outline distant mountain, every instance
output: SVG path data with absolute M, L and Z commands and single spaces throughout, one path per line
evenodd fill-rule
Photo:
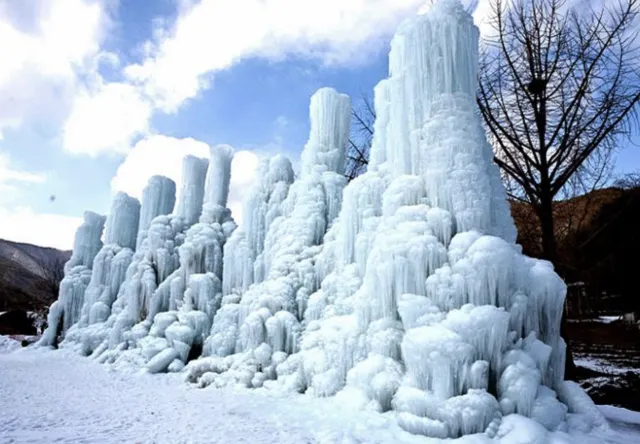
M 45 309 L 49 304 L 57 298 L 58 287 L 63 275 L 63 265 L 69 259 L 71 252 L 48 248 L 22 243 L 18 243 L 0 239 L 0 311 L 18 308 L 29 310 L 38 311 Z

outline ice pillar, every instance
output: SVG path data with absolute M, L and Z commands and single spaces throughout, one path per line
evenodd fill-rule
M 174 181 L 164 176 L 152 176 L 144 190 L 143 190 L 137 246 L 138 248 L 142 241 L 154 218 L 160 215 L 166 215 L 171 213 L 174 208 L 176 197 L 176 185 Z
M 206 178 L 206 184 L 203 209 L 201 222 L 209 223 L 220 219 L 219 215 L 226 207 L 229 190 L 229 186 L 231 174 L 231 163 L 233 158 L 234 152 L 233 148 L 228 145 L 218 145 L 210 148 L 210 159 L 209 166 Z
M 394 176 L 409 174 L 422 176 L 430 205 L 452 212 L 458 232 L 472 230 L 500 236 L 511 242 L 515 241 L 515 231 L 491 148 L 487 141 L 475 100 L 477 80 L 479 30 L 457 0 L 441 0 L 433 5 L 428 13 L 405 22 L 393 38 L 389 57 L 390 77 L 380 82 L 375 91 L 376 120 L 371 167 L 376 168 L 385 161 Z
M 135 249 L 139 223 L 140 217 L 140 204 L 138 200 L 129 196 L 125 193 L 119 191 L 114 198 L 107 221 L 105 240 L 105 245 L 116 245 L 127 248 Z
M 71 268 L 80 265 L 91 268 L 96 255 L 102 247 L 101 237 L 103 232 L 106 217 L 87 210 L 84 214 L 84 221 L 77 230 L 75 234 L 73 251 L 70 259 L 65 265 L 65 275 L 69 272 Z
M 48 326 L 38 344 L 45 346 L 57 346 L 58 333 L 65 333 L 80 317 L 82 307 L 84 300 L 84 294 L 91 277 L 91 270 L 94 259 L 103 246 L 101 239 L 106 217 L 87 211 L 84 215 L 84 221 L 77 230 L 75 235 L 73 252 L 69 261 L 65 264 L 64 271 L 65 275 L 60 284 L 58 299 L 50 307 L 47 321 Z
M 208 160 L 189 155 L 184 158 L 182 173 L 182 183 L 179 195 L 176 213 L 178 217 L 182 218 L 187 226 L 193 225 L 198 219 L 201 214 L 204 196 L 204 188 L 208 165 Z
M 301 155 L 302 175 L 309 174 L 312 170 L 325 171 L 332 171 L 342 175 L 344 171 L 345 148 L 348 141 L 351 115 L 351 104 L 350 99 L 347 95 L 339 93 L 331 88 L 321 88 L 311 97 L 310 110 L 310 132 L 309 139 Z

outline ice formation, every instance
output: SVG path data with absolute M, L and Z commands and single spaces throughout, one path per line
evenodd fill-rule
M 289 160 L 280 155 L 260 161 L 256 184 L 246 193 L 244 227 L 237 229 L 226 206 L 233 150 L 227 146 L 213 146 L 209 162 L 192 157 L 185 158 L 182 187 L 174 214 L 175 185 L 166 178 L 152 178 L 140 206 L 125 195 L 116 196 L 108 221 L 104 247 L 98 243 L 104 220 L 89 214 L 80 230 L 58 301 L 51 308 L 50 327 L 42 344 L 54 344 L 59 323 L 64 319 L 64 346 L 119 366 L 139 366 L 152 373 L 184 371 L 188 380 L 202 386 L 238 385 L 338 397 L 345 406 L 382 412 L 394 411 L 399 425 L 408 432 L 436 438 L 450 438 L 479 433 L 488 439 L 501 438 L 526 425 L 551 432 L 605 425 L 597 410 L 577 386 L 563 380 L 566 345 L 558 333 L 566 288 L 549 263 L 524 257 L 515 242 L 515 228 L 475 103 L 478 29 L 458 1 L 440 0 L 426 13 L 404 22 L 391 42 L 389 77 L 375 87 L 375 132 L 368 171 L 347 185 L 343 172 L 350 117 L 350 98 L 329 88 L 319 89 L 310 100 L 310 137 L 302 153 L 300 173 L 296 180 Z
M 39 342 L 40 345 L 55 345 L 57 340 L 58 332 L 64 333 L 79 320 L 81 310 L 84 299 L 84 294 L 91 278 L 91 272 L 95 256 L 102 247 L 101 238 L 106 218 L 95 213 L 87 211 L 84 215 L 84 221 L 76 231 L 72 256 L 64 267 L 64 277 L 60 284 L 59 299 L 50 306 L 47 322 L 48 326 Z
M 148 230 L 152 222 L 157 216 L 169 214 L 173 211 L 176 199 L 176 185 L 174 181 L 164 176 L 152 176 L 148 184 L 143 191 L 140 213 L 139 230 L 136 243 L 136 248 L 139 249 L 143 240 L 147 237 Z

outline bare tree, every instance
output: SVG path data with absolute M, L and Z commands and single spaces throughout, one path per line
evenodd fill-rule
M 578 12 L 563 0 L 515 0 L 508 5 L 502 0 L 493 0 L 491 23 L 494 32 L 488 37 L 480 62 L 478 104 L 496 151 L 496 161 L 503 172 L 512 197 L 531 204 L 540 223 L 543 257 L 555 262 L 557 251 L 553 201 L 572 188 L 587 190 L 601 184 L 610 170 L 611 155 L 621 136 L 629 135 L 640 99 L 640 76 L 638 72 L 637 31 L 634 26 L 639 13 L 640 0 L 623 0 L 615 6 L 598 11 L 582 9 Z
M 44 255 L 35 259 L 42 272 L 42 280 L 40 284 L 42 289 L 51 295 L 51 297 L 55 300 L 58 296 L 60 284 L 64 276 L 64 266 L 65 262 L 61 257 L 55 256 L 48 256 Z
M 371 100 L 369 96 L 362 94 L 360 106 L 352 109 L 352 130 L 347 151 L 347 156 L 345 170 L 345 175 L 350 181 L 366 171 L 368 162 L 373 135 L 373 131 L 376 114 Z
M 553 201 L 572 187 L 593 188 L 607 176 L 613 151 L 622 136 L 628 136 L 633 125 L 640 99 L 636 21 L 638 17 L 640 0 L 622 0 L 614 6 L 595 11 L 582 4 L 580 12 L 562 0 L 513 0 L 508 6 L 504 0 L 493 0 L 491 23 L 494 31 L 486 40 L 480 63 L 477 101 L 495 150 L 495 160 L 503 172 L 511 197 L 530 204 L 539 221 L 541 241 L 541 256 L 557 264 L 557 231 Z M 568 348 L 566 376 L 572 377 L 576 368 Z M 566 335 L 564 317 L 561 332 Z
M 636 171 L 634 172 L 628 173 L 616 179 L 614 183 L 615 187 L 627 190 L 629 189 L 640 188 L 640 171 Z

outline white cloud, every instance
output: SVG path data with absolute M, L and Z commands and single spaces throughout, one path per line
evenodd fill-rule
M 0 238 L 66 250 L 72 249 L 75 232 L 83 218 L 55 214 L 37 213 L 28 207 L 17 207 L 7 208 L 0 206 Z
M 61 121 L 68 112 L 81 75 L 92 69 L 109 24 L 105 6 L 98 0 L 38 0 L 15 2 L 0 0 L 0 80 L 0 130 L 10 127 L 15 129 L 30 121 Z
M 46 176 L 43 174 L 37 174 L 11 167 L 9 157 L 0 151 L 0 187 L 8 182 L 42 183 L 46 180 Z
M 29 172 L 12 166 L 7 155 L 0 153 L 0 238 L 21 242 L 33 243 L 39 245 L 63 249 L 72 249 L 74 233 L 81 222 L 80 218 L 54 214 L 45 214 L 37 213 L 27 206 L 14 204 L 24 187 L 34 184 L 40 184 L 46 182 L 46 176 L 42 174 Z
M 148 131 L 151 114 L 151 106 L 143 100 L 134 86 L 123 83 L 106 83 L 92 92 L 84 91 L 75 98 L 72 110 L 63 128 L 63 146 L 67 151 L 77 154 L 86 154 L 94 156 L 106 152 L 126 153 L 129 149 L 134 138 Z
M 155 40 L 145 44 L 147 58 L 140 63 L 130 65 L 123 70 L 131 81 L 141 85 L 157 107 L 166 112 L 175 112 L 184 101 L 196 97 L 200 91 L 209 87 L 212 74 L 229 68 L 245 58 L 256 57 L 279 60 L 292 55 L 320 60 L 326 64 L 348 65 L 367 61 L 370 55 L 384 46 L 401 21 L 414 14 L 425 5 L 425 0 L 241 0 L 234 1 L 216 0 L 182 1 L 177 19 L 171 28 L 157 29 Z M 489 0 L 478 0 L 474 15 L 483 33 L 489 29 L 486 20 L 489 10 Z M 473 0 L 463 0 L 463 3 L 474 4 Z
M 7 205 L 17 201 L 21 196 L 23 188 L 30 185 L 42 183 L 46 181 L 46 175 L 39 173 L 34 173 L 12 166 L 9 156 L 0 151 L 0 205 L 4 204 Z
M 190 6 L 184 6 L 173 28 L 157 34 L 161 36 L 152 47 L 149 57 L 141 63 L 127 67 L 126 72 L 131 79 L 144 85 L 147 94 L 154 98 L 157 106 L 168 112 L 175 111 L 183 101 L 196 96 L 200 90 L 208 86 L 209 74 L 226 69 L 244 58 L 258 56 L 277 60 L 290 55 L 315 58 L 327 63 L 351 64 L 355 61 L 366 61 L 368 55 L 390 36 L 402 18 L 414 13 L 425 0 L 239 0 L 235 1 L 215 0 L 203 0 Z
M 204 158 L 209 158 L 209 146 L 205 143 L 191 138 L 181 139 L 160 135 L 153 135 L 136 143 L 118 169 L 111 185 L 113 191 L 123 191 L 134 197 L 141 198 L 143 189 L 152 175 L 163 175 L 172 179 L 176 182 L 179 191 L 182 180 L 182 160 L 187 155 L 193 155 Z M 232 165 L 230 192 L 228 206 L 232 211 L 237 222 L 242 220 L 242 199 L 253 181 L 258 160 L 258 155 L 250 151 L 237 150 Z
M 231 178 L 228 202 L 227 206 L 231 211 L 235 221 L 240 225 L 243 220 L 243 202 L 247 192 L 251 189 L 256 177 L 256 171 L 259 160 L 259 155 L 252 151 L 240 150 L 235 153 L 232 163 L 231 172 Z

